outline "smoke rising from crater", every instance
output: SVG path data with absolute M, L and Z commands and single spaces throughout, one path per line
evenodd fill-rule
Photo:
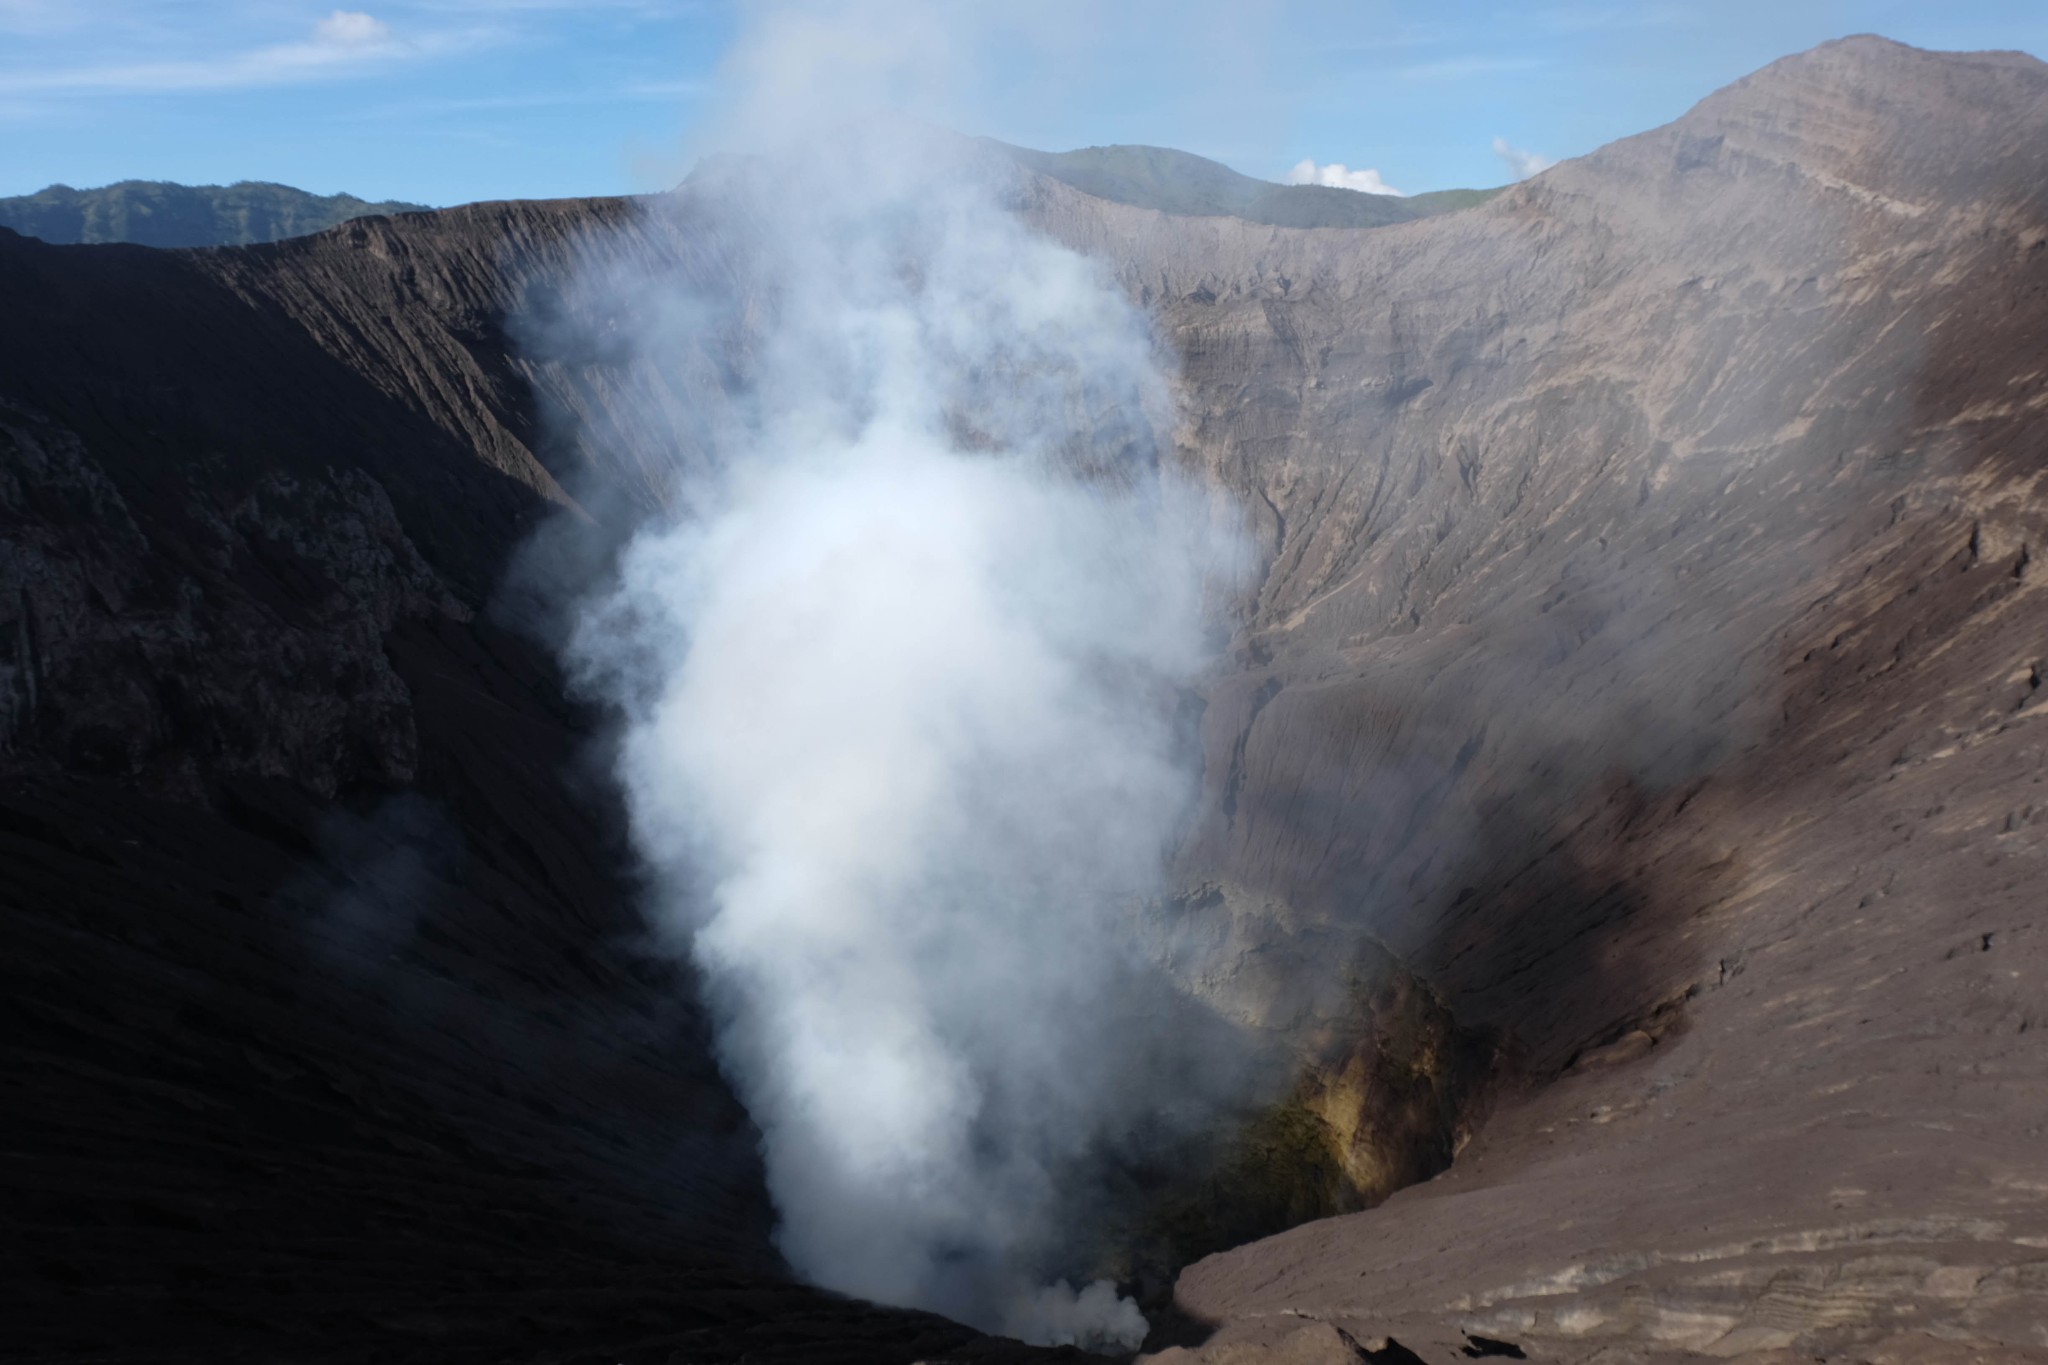
M 1235 518 L 1178 477 L 1162 450 L 1175 422 L 1168 375 L 1147 321 L 1093 263 L 1032 233 L 1004 207 L 1018 180 L 962 140 L 866 111 L 837 119 L 811 82 L 837 31 L 814 10 L 783 10 L 741 47 L 742 104 L 794 90 L 811 112 L 799 178 L 774 157 L 716 163 L 670 207 L 675 235 L 726 242 L 718 284 L 653 273 L 594 243 L 575 294 L 611 321 L 586 340 L 643 367 L 716 351 L 733 405 L 704 424 L 702 463 L 670 472 L 675 515 L 647 524 L 623 551 L 615 584 L 587 604 L 569 653 L 584 684 L 624 709 L 621 773 L 662 916 L 700 965 L 721 1027 L 721 1060 L 760 1127 L 782 1250 L 798 1272 L 824 1286 L 1042 1340 L 1136 1346 L 1145 1320 L 1106 1283 L 1069 1285 L 1067 1214 L 1092 1155 L 1142 1129 L 1202 1123 L 1236 1078 L 1157 1012 L 1156 976 L 1126 939 L 1127 907 L 1158 890 L 1162 864 L 1194 801 L 1198 764 L 1179 699 L 1214 647 L 1208 609 L 1236 568 Z M 887 36 L 845 35 L 864 92 L 890 84 Z M 903 50 L 915 64 L 935 59 L 928 35 Z

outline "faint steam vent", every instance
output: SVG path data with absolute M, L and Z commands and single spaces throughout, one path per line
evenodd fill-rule
M 586 606 L 569 652 L 583 683 L 624 710 L 621 774 L 664 917 L 703 970 L 720 1023 L 722 1061 L 760 1127 L 783 1250 L 797 1271 L 824 1286 L 1050 1342 L 1136 1347 L 1146 1328 L 1136 1305 L 1069 1263 L 1090 1163 L 1133 1136 L 1211 1121 L 1229 1069 L 1145 1002 L 1165 990 L 1125 934 L 1123 905 L 1158 892 L 1162 858 L 1190 808 L 1198 776 L 1175 701 L 1214 646 L 1204 608 L 1236 566 L 1234 525 L 1159 455 L 1174 414 L 1150 324 L 1089 261 L 1032 234 L 1002 206 L 1016 183 L 956 139 L 873 119 L 811 147 L 801 176 L 774 160 L 719 162 L 633 231 L 670 235 L 694 271 L 652 272 L 599 242 L 559 316 L 589 318 L 587 338 L 550 338 L 615 366 L 606 431 L 671 423 L 679 374 L 715 355 L 729 371 L 726 416 L 675 442 L 699 452 L 658 476 L 679 514 L 648 523 L 622 552 L 615 581 Z

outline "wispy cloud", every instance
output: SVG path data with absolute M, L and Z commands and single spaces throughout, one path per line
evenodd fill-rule
M 1545 59 L 1523 55 L 1503 55 L 1499 56 L 1471 55 L 1410 64 L 1395 68 L 1392 74 L 1401 79 L 1416 81 L 1451 81 L 1502 73 L 1535 69 L 1546 65 Z
M 61 7 L 46 0 L 0 0 L 0 32 L 28 33 L 37 32 L 72 26 L 71 16 Z
M 419 60 L 477 47 L 492 39 L 490 30 L 474 28 L 401 34 L 367 12 L 337 9 L 315 23 L 306 37 L 295 41 L 197 58 L 135 62 L 119 62 L 36 69 L 0 69 L 0 94 L 77 94 L 224 90 L 295 84 L 361 75 L 402 62 Z
M 1505 138 L 1496 136 L 1492 141 L 1492 150 L 1508 169 L 1514 180 L 1520 181 L 1548 169 L 1556 164 L 1555 160 L 1527 150 L 1514 147 Z
M 478 14 L 527 14 L 557 12 L 624 12 L 651 19 L 681 18 L 705 13 L 713 7 L 707 0 L 411 0 L 412 7 L 418 10 Z
M 1318 185 L 1367 193 L 1403 197 L 1403 192 L 1386 184 L 1375 168 L 1350 169 L 1341 163 L 1318 164 L 1311 159 L 1303 159 L 1288 171 L 1284 182 L 1290 185 Z
M 1303 35 L 1298 46 L 1303 53 L 1336 54 L 1380 54 L 1467 41 L 1472 35 L 1465 27 L 1410 22 L 1375 27 L 1368 35 L 1353 37 L 1334 36 L 1321 32 Z
M 709 80 L 680 79 L 676 80 L 646 81 L 630 83 L 619 88 L 618 93 L 623 98 L 656 100 L 691 99 L 702 97 L 711 93 L 713 86 Z
M 1554 32 L 1571 34 L 1666 26 L 1691 22 L 1695 16 L 1690 6 L 1674 3 L 1622 4 L 1578 4 L 1554 6 L 1535 11 L 1530 17 L 1537 26 Z
M 593 88 L 526 92 L 496 96 L 456 97 L 394 101 L 355 111 L 349 118 L 364 121 L 449 113 L 484 112 L 642 102 L 655 103 L 683 101 L 708 95 L 712 87 L 708 81 L 673 80 L 665 81 L 633 81 Z

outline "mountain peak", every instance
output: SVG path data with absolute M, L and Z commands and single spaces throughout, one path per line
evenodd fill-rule
M 1774 62 L 1706 97 L 1697 108 L 1722 111 L 1771 105 L 1774 101 L 1811 101 L 1826 95 L 1867 112 L 1930 114 L 1979 109 L 2011 117 L 2014 95 L 2048 88 L 2048 64 L 2018 51 L 1942 51 L 1919 48 L 1868 32 L 1831 40 Z
M 1790 55 L 1712 93 L 1671 124 L 1608 145 L 1570 164 L 1562 176 L 1545 176 L 1550 188 L 1583 189 L 1618 172 L 1639 185 L 1677 189 L 1702 174 L 1732 179 L 1790 173 L 1817 179 L 1869 207 L 1914 214 L 1933 204 L 1974 202 L 1988 195 L 2028 198 L 2047 180 L 2030 179 L 2018 169 L 2028 165 L 2048 173 L 2048 160 L 2026 135 L 2048 117 L 2048 65 L 2022 52 L 1932 52 L 1874 34 L 1857 34 Z M 1673 168 L 1682 173 L 1679 180 L 1664 179 Z

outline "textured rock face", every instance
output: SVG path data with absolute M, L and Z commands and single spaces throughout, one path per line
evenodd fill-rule
M 1180 857 L 1182 929 L 1229 948 L 1203 991 L 1249 1018 L 1311 1033 L 1370 936 L 1424 981 L 1455 1027 L 1499 1040 L 1512 1078 L 1451 1170 L 1380 1205 L 1199 1262 L 1178 1286 L 1207 1360 L 1549 1358 L 1978 1359 L 2048 1350 L 2041 883 L 2042 447 L 2048 383 L 2048 72 L 2016 55 L 1943 56 L 1857 39 L 1791 59 L 1714 96 L 1678 123 L 1553 170 L 1467 213 L 1361 233 L 1149 214 L 1036 182 L 1023 210 L 1118 273 L 1182 358 L 1182 458 L 1241 500 L 1262 556 L 1232 649 L 1205 692 L 1206 800 Z M 19 1312 L 47 1356 L 106 1305 L 153 1301 L 157 1335 L 260 1341 L 376 1311 L 405 1350 L 498 1349 L 508 1301 L 537 1303 L 528 1340 L 589 1341 L 610 1285 L 648 1286 L 615 1358 L 684 1318 L 728 1355 L 762 1317 L 813 1313 L 878 1358 L 940 1348 L 895 1317 L 857 1325 L 755 1280 L 736 1301 L 702 1268 L 764 1261 L 745 1133 L 672 989 L 619 947 L 636 932 L 605 798 L 573 777 L 592 734 L 537 651 L 491 622 L 507 556 L 552 505 L 613 525 L 665 502 L 669 463 L 696 459 L 747 368 L 745 235 L 683 210 L 658 222 L 600 200 L 361 221 L 309 240 L 199 256 L 0 242 L 0 767 L 8 884 L 10 1150 Z M 649 376 L 562 344 L 549 323 L 570 244 L 594 227 L 735 300 L 723 327 L 662 360 L 659 427 L 626 428 L 608 398 Z M 1385 1083 L 1399 1057 L 1356 1046 L 1311 1100 Z M 307 941 L 403 972 L 278 964 Z M 388 911 L 419 878 L 440 887 L 417 923 Z M 671 1301 L 635 1266 L 691 1263 Z M 583 1278 L 543 1295 L 563 1245 Z M 308 1131 L 350 1139 L 308 1163 Z
M 360 782 L 406 785 L 418 774 L 419 751 L 406 686 L 383 653 L 384 636 L 405 619 L 469 620 L 474 613 L 446 590 L 404 534 L 383 487 L 359 469 L 330 467 L 305 484 L 282 468 L 263 472 L 231 503 L 193 495 L 169 512 L 185 521 L 196 563 L 169 566 L 115 483 L 74 433 L 54 423 L 14 411 L 0 419 L 7 454 L 0 508 L 17 529 L 4 548 L 0 573 L 13 589 L 13 651 L 0 692 L 0 742 L 25 766 L 43 757 L 73 770 L 144 776 L 172 791 L 199 785 L 202 767 L 295 782 L 321 798 Z M 251 569 L 266 563 L 297 592 L 284 611 L 246 588 Z
M 1867 1359 L 1980 1358 L 2044 1348 L 2044 956 L 2033 898 L 2044 850 L 2029 821 L 2044 774 L 2035 661 L 2047 622 L 2035 575 L 2048 366 L 2048 209 L 2040 159 L 2048 73 L 2024 57 L 1930 57 L 1866 39 L 1792 59 L 1710 99 L 1678 124 L 1566 165 L 1458 219 L 1347 243 L 1219 229 L 1195 252 L 1182 225 L 1120 224 L 1051 206 L 1078 239 L 1139 238 L 1127 278 L 1160 299 L 1187 358 L 1197 456 L 1250 494 L 1272 551 L 1233 675 L 1210 695 L 1211 807 L 1187 863 L 1376 929 L 1440 988 L 1462 1022 L 1505 1030 L 1532 1088 L 1508 1097 L 1450 1172 L 1370 1213 L 1318 1224 L 1200 1263 L 1181 1278 L 1182 1306 L 1222 1327 L 1204 1357 L 1350 1358 L 1389 1335 L 1428 1360 L 1463 1358 L 1473 1333 L 1559 1359 L 1858 1353 Z

